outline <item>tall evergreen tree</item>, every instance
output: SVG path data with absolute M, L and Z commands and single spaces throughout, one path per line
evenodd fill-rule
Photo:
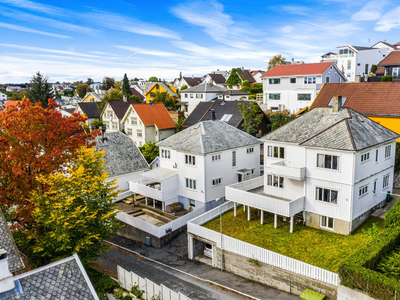
M 48 106 L 48 99 L 54 97 L 54 94 L 50 86 L 47 81 L 49 77 L 43 77 L 43 75 L 38 72 L 36 72 L 38 73 L 31 78 L 30 83 L 31 88 L 30 89 L 26 91 L 26 97 L 33 103 L 40 102 L 44 108 Z
M 132 94 L 130 88 L 129 80 L 126 73 L 125 73 L 123 78 L 122 85 L 122 91 L 124 95 L 128 96 Z

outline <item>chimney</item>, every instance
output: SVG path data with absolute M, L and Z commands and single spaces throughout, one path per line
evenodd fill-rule
M 294 58 L 292 58 L 291 61 L 294 62 Z
M 386 43 L 386 38 L 385 40 L 382 41 Z
M 125 94 L 123 97 L 123 100 L 126 104 L 127 102 L 127 96 Z
M 15 285 L 13 275 L 10 271 L 8 262 L 7 251 L 3 249 L 0 249 L 0 294 L 4 293 L 5 292 L 10 291 L 15 288 Z
M 337 113 L 341 110 L 342 102 L 342 96 L 334 96 L 332 102 L 332 113 Z
M 194 75 L 192 73 L 192 79 L 194 79 Z
M 356 75 L 355 80 L 356 83 L 360 83 L 361 81 L 361 76 L 360 75 Z
M 212 118 L 212 121 L 215 121 L 216 119 L 216 114 L 214 109 L 210 109 L 211 114 Z
M 153 106 L 153 104 L 151 100 L 149 100 L 148 103 L 149 106 Z
M 101 127 L 101 125 L 99 129 L 101 130 L 102 134 L 102 140 L 103 146 L 108 146 L 108 139 L 105 137 L 106 127 L 104 126 Z

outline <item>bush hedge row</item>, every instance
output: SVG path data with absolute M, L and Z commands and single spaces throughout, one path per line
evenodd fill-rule
M 362 248 L 357 251 L 343 262 L 340 266 L 339 271 L 339 276 L 341 280 L 341 284 L 350 288 L 363 290 L 367 292 L 369 296 L 377 299 L 386 300 L 393 300 L 396 290 L 399 297 L 400 295 L 400 281 L 385 275 L 374 270 L 377 265 L 382 258 L 392 252 L 396 246 L 400 245 L 400 227 L 394 227 L 392 228 L 387 228 L 380 234 L 374 238 Z
M 400 227 L 400 200 L 394 204 L 394 206 L 386 213 L 385 218 L 385 228 L 391 228 Z

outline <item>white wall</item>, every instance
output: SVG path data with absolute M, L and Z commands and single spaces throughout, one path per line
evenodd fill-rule
M 138 171 L 138 172 L 129 173 L 112 177 L 107 178 L 105 182 L 109 182 L 115 179 L 117 182 L 115 186 L 118 186 L 117 190 L 125 190 L 129 189 L 129 183 L 127 182 L 134 180 L 138 180 L 140 179 L 139 174 L 143 172 L 142 171 Z
M 188 104 L 188 114 L 190 114 L 195 108 L 198 104 L 200 102 L 208 102 L 217 97 L 217 93 L 189 93 L 191 92 L 185 93 L 185 90 L 181 92 L 181 101 L 183 102 L 187 102 Z M 192 94 L 192 99 L 191 97 Z

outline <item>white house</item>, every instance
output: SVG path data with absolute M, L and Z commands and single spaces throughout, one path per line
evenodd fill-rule
M 233 101 L 244 101 L 249 100 L 248 98 L 250 94 L 246 92 L 244 92 L 240 90 L 227 90 L 218 94 L 218 100 Z
M 322 58 L 321 62 L 334 62 L 346 77 L 349 82 L 356 82 L 356 76 L 364 77 L 369 74 L 372 65 L 378 65 L 395 47 L 382 42 L 379 42 L 371 47 L 354 46 L 348 45 L 338 47 L 338 53 L 334 53 L 330 52 L 321 56 Z
M 121 122 L 126 133 L 135 143 L 139 147 L 150 141 L 153 142 L 158 142 L 163 140 L 175 133 L 175 123 L 162 103 L 152 103 L 149 100 L 149 104 L 131 104 L 123 117 Z
M 217 74 L 213 73 L 210 73 L 203 77 L 202 83 L 203 82 L 209 83 L 214 85 L 218 85 L 222 87 L 226 87 L 226 79 L 222 74 L 218 73 Z
M 265 72 L 266 71 L 259 70 L 255 70 L 251 72 L 251 74 L 256 82 L 258 83 L 262 83 L 262 81 L 261 77 Z
M 108 101 L 106 105 L 102 111 L 100 115 L 100 119 L 105 123 L 107 129 L 121 131 L 123 128 L 125 131 L 122 120 L 125 115 L 131 104 L 137 104 L 136 100 L 131 99 L 127 99 L 127 97 L 123 97 L 125 98 L 121 100 L 114 100 Z
M 0 101 L 7 101 L 8 100 L 8 96 L 5 94 L 0 92 Z
M 176 85 L 178 86 L 175 86 L 179 89 L 181 89 L 181 87 L 185 85 L 189 88 L 197 85 L 201 83 L 202 81 L 202 77 L 197 77 L 191 76 L 193 77 L 182 77 Z
M 274 111 L 282 111 L 286 109 L 291 113 L 295 113 L 306 107 L 311 105 L 314 99 L 325 82 L 347 82 L 346 78 L 339 70 L 335 63 L 329 62 L 323 63 L 298 64 L 288 65 L 279 65 L 268 71 L 262 75 L 263 85 L 263 103 L 267 105 L 267 109 Z
M 214 85 L 209 83 L 205 82 L 198 85 L 181 91 L 181 102 L 183 102 L 189 107 L 187 111 L 189 115 L 192 112 L 199 102 L 208 102 L 213 100 L 217 98 L 219 93 L 226 91 L 228 90 L 222 86 Z
M 160 167 L 143 173 L 140 180 L 135 182 L 130 182 L 130 190 L 135 194 L 140 194 L 163 202 L 163 211 L 165 206 L 177 202 L 181 202 L 186 210 L 191 206 L 197 208 L 204 207 L 205 212 L 217 205 L 216 199 L 225 197 L 225 186 L 260 176 L 260 140 L 222 121 L 214 120 L 200 122 L 172 136 L 158 144 L 160 153 Z
M 21 91 L 21 87 L 19 86 L 7 86 L 6 89 L 7 92 L 17 92 Z
M 244 183 L 226 187 L 226 199 L 274 214 L 276 219 L 278 215 L 291 219 L 291 225 L 296 214 L 304 220 L 306 226 L 328 230 L 343 234 L 350 234 L 367 218 L 374 209 L 381 206 L 392 189 L 394 168 L 396 140 L 399 135 L 354 111 L 348 108 L 341 108 L 342 97 L 334 97 L 332 107 L 322 107 L 314 109 L 263 137 L 264 142 L 265 174 L 262 178 L 256 178 Z

